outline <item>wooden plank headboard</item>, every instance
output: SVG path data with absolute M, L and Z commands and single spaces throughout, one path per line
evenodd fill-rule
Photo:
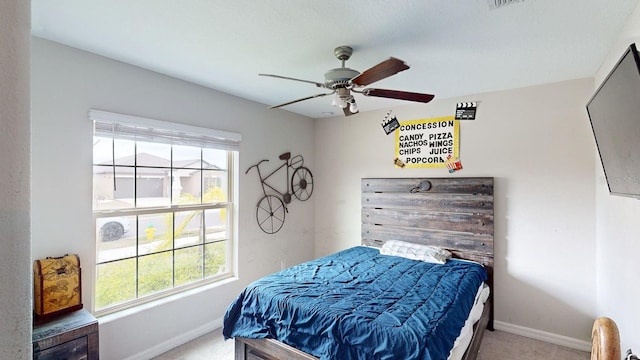
M 488 266 L 493 266 L 493 178 L 362 178 L 362 244 L 379 247 L 386 241 L 391 239 L 440 246 L 448 249 L 457 257 L 476 261 Z
M 493 177 L 474 177 L 458 178 L 363 178 L 361 182 L 362 200 L 362 245 L 380 247 L 388 240 L 397 240 L 443 247 L 451 251 L 454 257 L 478 262 L 484 265 L 488 273 L 489 278 L 487 282 L 491 289 L 490 299 L 493 299 L 494 235 L 494 214 Z M 491 302 L 491 313 L 490 330 L 493 326 L 493 302 Z

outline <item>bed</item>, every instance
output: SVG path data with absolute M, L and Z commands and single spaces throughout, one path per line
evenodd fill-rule
M 362 245 L 302 264 L 256 281 L 247 287 L 229 307 L 225 316 L 223 333 L 226 338 L 236 338 L 235 359 L 345 359 L 384 358 L 447 359 L 449 351 L 479 294 L 487 285 L 491 290 L 478 317 L 462 350 L 457 350 L 463 360 L 475 360 L 484 330 L 493 328 L 493 178 L 410 178 L 392 179 L 362 179 Z M 414 244 L 436 246 L 449 251 L 453 258 L 443 264 L 412 260 L 383 253 L 398 241 Z

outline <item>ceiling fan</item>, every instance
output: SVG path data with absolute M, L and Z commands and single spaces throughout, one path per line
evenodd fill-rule
M 334 94 L 332 104 L 343 109 L 345 117 L 359 112 L 358 108 L 352 92 L 368 96 L 387 98 L 427 103 L 433 99 L 435 95 L 394 90 L 372 88 L 358 89 L 410 68 L 403 60 L 392 57 L 362 72 L 345 67 L 345 62 L 352 56 L 353 50 L 350 46 L 339 46 L 333 51 L 336 58 L 342 62 L 342 67 L 329 70 L 325 74 L 325 79 L 324 83 L 270 74 L 259 74 L 257 75 L 310 83 L 318 87 L 329 89 L 331 92 L 318 94 L 276 105 L 268 107 L 271 109 L 285 106 L 302 101 Z

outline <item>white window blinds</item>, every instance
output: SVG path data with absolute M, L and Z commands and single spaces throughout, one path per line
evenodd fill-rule
M 141 141 L 157 142 L 180 145 L 186 145 L 225 150 L 238 151 L 241 139 L 241 134 L 223 131 L 163 121 L 103 111 L 97 110 L 89 110 L 89 119 L 94 121 L 94 135 L 108 137 Z

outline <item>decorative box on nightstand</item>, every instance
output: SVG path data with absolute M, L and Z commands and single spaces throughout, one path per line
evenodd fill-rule
M 93 360 L 99 360 L 99 349 L 98 322 L 87 310 L 79 310 L 63 315 L 49 319 L 46 322 L 34 324 L 32 340 L 33 340 L 33 359 L 44 360 L 55 360 L 59 359 L 78 360 L 82 359 Z

